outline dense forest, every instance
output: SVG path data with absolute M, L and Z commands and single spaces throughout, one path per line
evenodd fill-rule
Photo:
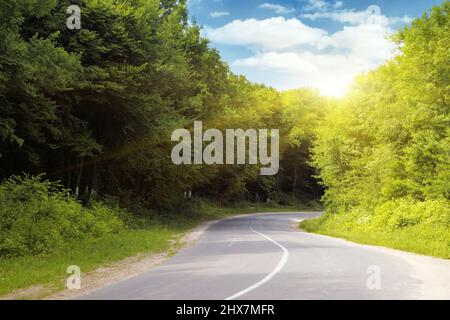
M 251 83 L 243 77 L 232 73 L 216 51 L 200 35 L 200 27 L 189 21 L 185 1 L 167 0 L 94 1 L 44 0 L 23 1 L 7 0 L 0 3 L 0 179 L 5 181 L 0 188 L 0 252 L 4 257 L 50 251 L 61 244 L 84 235 L 97 236 L 121 230 L 121 224 L 117 223 L 118 207 L 126 208 L 134 214 L 143 214 L 185 211 L 200 199 L 220 204 L 270 202 L 278 205 L 307 204 L 319 200 L 323 190 L 314 177 L 315 170 L 309 161 L 313 140 L 314 123 L 322 117 L 329 102 L 314 90 L 304 89 L 281 93 L 271 88 Z M 195 120 L 202 120 L 204 128 L 280 129 L 280 170 L 277 176 L 261 176 L 259 165 L 174 165 L 171 159 L 171 151 L 176 143 L 171 141 L 171 133 L 180 127 L 192 130 Z M 66 25 L 69 5 L 79 5 L 82 9 L 81 29 L 69 29 Z
M 0 188 L 0 255 L 17 255 L 42 252 L 54 245 L 88 232 L 95 235 L 121 230 L 121 222 L 105 211 L 100 202 L 114 197 L 120 207 L 139 202 L 145 207 L 162 212 L 187 206 L 186 195 L 226 204 L 240 202 L 271 202 L 283 205 L 314 202 L 322 197 L 327 213 L 321 220 L 311 221 L 308 228 L 326 232 L 341 224 L 346 232 L 419 227 L 440 255 L 443 243 L 450 247 L 450 166 L 449 53 L 450 33 L 448 16 L 450 5 L 448 0 L 396 34 L 394 40 L 401 54 L 377 70 L 359 77 L 348 96 L 341 100 L 324 98 L 311 88 L 283 92 L 250 82 L 243 77 L 233 74 L 217 53 L 200 34 L 200 27 L 189 20 L 185 1 L 171 0 L 4 0 L 0 4 L 0 178 L 4 182 Z M 223 166 L 196 165 L 178 166 L 173 164 L 170 157 L 174 144 L 170 138 L 174 129 L 183 128 L 191 130 L 195 120 L 202 120 L 205 128 L 280 128 L 280 172 L 275 176 L 261 176 L 255 165 Z M 82 28 L 71 30 L 66 27 L 67 7 L 73 4 L 82 6 Z M 50 234 L 44 232 L 68 212 L 79 212 L 84 218 L 66 214 L 67 225 Z M 42 229 L 30 231 L 37 220 L 43 223 Z
M 304 201 L 320 198 L 321 189 L 311 176 L 313 170 L 308 163 L 308 155 L 312 140 L 312 124 L 323 112 L 327 101 L 311 90 L 278 93 L 273 89 L 251 83 L 244 78 L 232 74 L 217 52 L 209 47 L 207 40 L 201 38 L 199 27 L 190 23 L 184 1 L 27 1 L 27 7 L 20 1 L 2 1 L 1 68 L 0 178 L 23 172 L 34 174 L 45 173 L 50 180 L 59 181 L 86 204 L 95 193 L 142 199 L 150 207 L 159 208 L 172 204 L 189 190 L 195 195 L 227 201 L 232 200 L 265 200 L 283 192 Z M 260 177 L 255 166 L 222 167 L 173 165 L 170 156 L 172 131 L 177 128 L 192 128 L 194 120 L 203 120 L 204 126 L 218 128 L 281 128 L 282 153 L 281 172 L 277 177 Z M 72 3 L 83 8 L 81 30 L 70 30 L 65 26 L 67 17 L 66 9 Z
M 396 34 L 392 40 L 398 44 L 401 52 L 396 58 L 371 73 L 359 77 L 347 97 L 331 108 L 317 127 L 312 160 L 320 171 L 320 177 L 326 187 L 324 199 L 328 214 L 320 220 L 305 223 L 305 227 L 326 233 L 345 237 L 369 243 L 377 243 L 450 258 L 450 42 L 450 1 L 445 1 L 441 7 L 437 7 Z

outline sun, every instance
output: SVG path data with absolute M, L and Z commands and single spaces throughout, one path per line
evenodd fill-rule
M 347 93 L 350 83 L 350 81 L 343 80 L 341 81 L 334 79 L 331 81 L 329 80 L 325 80 L 317 86 L 320 93 L 324 96 L 332 98 L 344 98 Z

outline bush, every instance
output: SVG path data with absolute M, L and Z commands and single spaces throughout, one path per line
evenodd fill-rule
M 450 202 L 446 199 L 432 199 L 421 201 L 407 197 L 399 199 L 387 201 L 373 208 L 354 207 L 347 211 L 340 211 L 336 213 L 328 212 L 318 219 L 307 220 L 301 223 L 301 227 L 307 231 L 320 233 L 345 238 L 353 241 L 370 244 L 380 245 L 447 258 L 450 258 Z
M 450 205 L 447 199 L 434 199 L 422 201 L 417 201 L 408 198 L 396 199 L 398 200 L 389 201 L 375 208 L 372 223 L 371 223 L 375 229 L 386 228 L 391 231 L 396 229 L 409 227 L 417 225 L 428 225 L 436 227 L 442 226 L 443 227 L 449 228 L 450 224 Z
M 120 208 L 107 206 L 101 203 L 93 203 L 90 208 L 84 207 L 74 199 L 68 196 L 66 191 L 59 184 L 45 180 L 40 176 L 34 177 L 26 176 L 22 177 L 13 176 L 0 185 L 0 257 L 6 258 L 25 255 L 31 255 L 51 252 L 62 247 L 70 241 L 99 237 L 106 234 L 119 232 L 125 228 L 119 216 Z

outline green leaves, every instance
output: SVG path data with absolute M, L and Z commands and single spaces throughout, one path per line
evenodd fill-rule
M 364 229 L 381 228 L 388 223 L 393 229 L 425 223 L 439 216 L 439 210 L 448 210 L 450 187 L 450 143 L 449 129 L 450 109 L 448 99 L 450 81 L 448 68 L 450 59 L 449 42 L 449 21 L 450 2 L 446 1 L 441 7 L 434 8 L 431 13 L 415 21 L 396 35 L 393 40 L 402 44 L 400 55 L 377 70 L 358 78 L 349 97 L 329 110 L 316 131 L 317 140 L 314 147 L 313 159 L 320 172 L 320 177 L 327 188 L 325 198 L 330 212 L 351 215 L 344 219 L 349 226 L 358 228 L 358 217 L 373 216 L 374 220 L 368 219 Z M 446 231 L 450 226 L 447 219 L 441 225 Z M 435 209 L 427 210 L 431 204 Z M 328 218 L 331 224 L 334 218 Z
M 208 40 L 201 38 L 199 26 L 189 23 L 185 1 L 140 0 L 136 1 L 92 0 L 45 0 L 39 9 L 37 0 L 23 2 L 8 0 L 0 3 L 0 16 L 9 11 L 7 27 L 0 29 L 0 149 L 1 157 L 0 178 L 21 172 L 48 172 L 51 178 L 60 180 L 86 203 L 93 194 L 130 195 L 142 198 L 149 206 L 158 208 L 178 201 L 186 191 L 192 190 L 197 195 L 219 198 L 223 200 L 236 199 L 264 200 L 279 192 L 289 192 L 309 200 L 320 192 L 312 175 L 313 170 L 308 162 L 315 124 L 322 115 L 326 101 L 310 90 L 303 90 L 281 94 L 270 88 L 250 83 L 244 77 L 233 75 L 216 50 L 209 47 Z M 194 120 L 201 120 L 211 128 L 281 128 L 283 160 L 280 178 L 259 178 L 258 167 L 247 166 L 226 168 L 210 166 L 178 167 L 172 164 L 170 135 L 174 129 L 192 126 Z M 82 29 L 70 30 L 65 26 L 68 4 L 78 4 L 81 9 Z

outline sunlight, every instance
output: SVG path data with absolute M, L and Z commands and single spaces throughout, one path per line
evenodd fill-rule
M 347 93 L 350 82 L 343 79 L 342 81 L 338 81 L 337 79 L 333 79 L 331 82 L 329 78 L 328 81 L 325 81 L 317 86 L 321 94 L 327 97 L 336 98 L 343 98 L 346 94 Z

